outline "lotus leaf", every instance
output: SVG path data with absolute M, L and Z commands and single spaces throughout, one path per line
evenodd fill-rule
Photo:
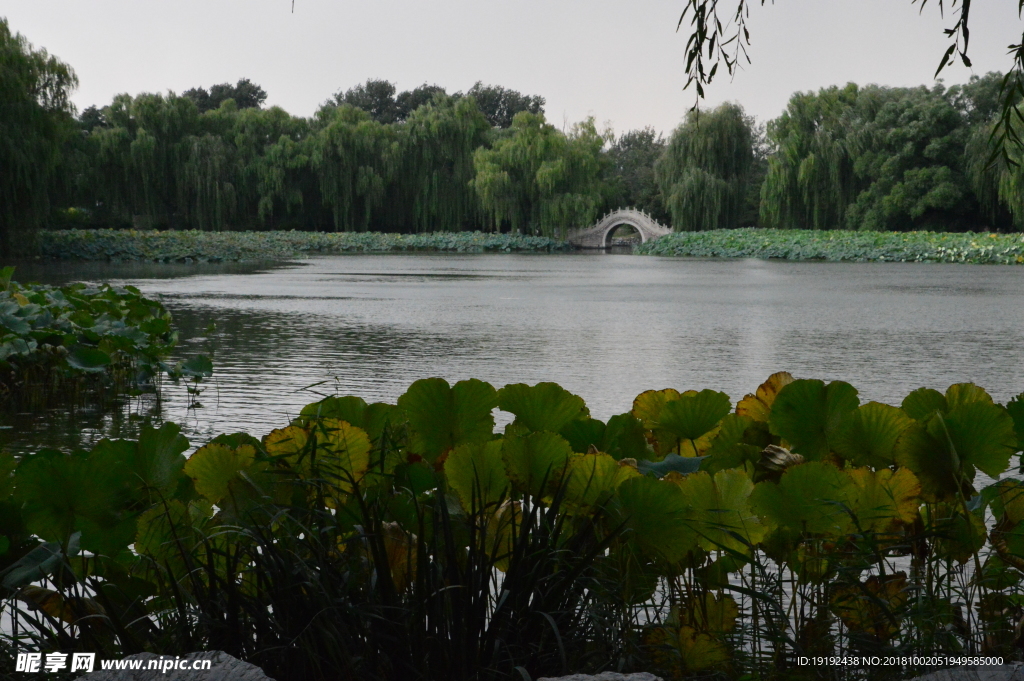
M 608 454 L 598 452 L 590 454 L 576 455 L 570 458 L 567 474 L 565 501 L 579 508 L 593 508 L 601 506 L 625 480 L 641 475 L 637 468 L 622 461 L 617 461 Z
M 336 502 L 338 494 L 351 492 L 354 484 L 361 480 L 368 468 L 371 443 L 366 432 L 345 422 L 330 418 L 318 420 L 311 434 L 316 437 L 316 456 L 313 474 L 325 480 L 334 489 Z
M 172 500 L 168 502 L 155 505 L 140 516 L 138 520 L 138 530 L 135 540 L 135 550 L 153 559 L 158 565 L 171 567 L 171 574 L 184 575 L 186 570 L 185 556 L 190 555 L 197 542 L 197 538 L 193 524 L 194 519 L 188 507 L 180 501 Z
M 999 481 L 993 486 L 987 489 L 994 487 L 995 497 L 993 504 L 993 510 L 997 516 L 1005 516 L 1014 525 L 1024 520 L 1024 482 L 1013 479 L 1004 479 Z
M 844 382 L 834 381 L 826 385 L 823 381 L 801 379 L 784 386 L 779 392 L 772 407 L 769 421 L 772 432 L 792 444 L 791 450 L 812 461 L 826 458 L 832 449 L 832 441 L 843 421 L 860 405 L 856 389 Z
M 263 438 L 263 445 L 268 455 L 282 459 L 294 467 L 298 467 L 305 457 L 302 455 L 310 453 L 308 446 L 310 439 L 307 429 L 296 425 L 292 425 L 285 428 L 273 430 Z
M 675 441 L 677 450 L 681 441 L 689 441 L 692 445 L 697 439 L 715 429 L 718 424 L 731 410 L 731 402 L 726 394 L 710 390 L 703 390 L 696 394 L 684 394 L 677 399 L 665 402 L 655 424 L 655 430 L 670 434 Z M 680 449 L 677 453 L 684 454 Z
M 691 627 L 680 627 L 678 637 L 680 655 L 684 669 L 690 672 L 695 672 L 723 666 L 727 664 L 731 658 L 729 649 L 724 642 L 706 633 L 699 633 Z
M 401 592 L 408 588 L 415 574 L 417 565 L 417 536 L 402 529 L 397 522 L 387 522 L 382 525 L 382 539 L 384 550 L 388 563 L 392 584 L 397 592 Z
M 736 405 L 736 415 L 747 417 L 755 421 L 768 422 L 774 400 L 781 389 L 795 380 L 789 372 L 779 372 L 772 375 L 762 384 L 758 387 L 755 394 L 748 394 Z
M 456 447 L 445 461 L 444 468 L 449 488 L 458 494 L 464 509 L 472 513 L 480 510 L 491 504 L 499 504 L 507 497 L 510 483 L 505 471 L 505 464 L 502 454 L 502 440 L 494 440 L 486 442 L 462 444 Z
M 132 500 L 127 462 L 133 457 L 135 446 L 132 442 L 103 440 L 95 446 L 92 452 L 77 451 L 68 456 L 53 450 L 45 450 L 23 459 L 15 473 L 16 495 L 22 502 L 27 529 L 44 539 L 61 543 L 67 542 L 74 532 L 80 531 L 82 549 L 113 556 L 131 542 L 135 532 L 134 515 L 129 509 Z
M 671 563 L 679 562 L 698 545 L 698 535 L 690 526 L 690 506 L 681 487 L 669 481 L 662 481 L 646 476 L 638 476 L 625 481 L 618 487 L 617 495 L 627 528 L 627 536 L 633 540 L 647 556 L 662 558 Z
M 735 628 L 739 613 L 739 609 L 734 599 L 728 595 L 716 595 L 708 591 L 696 602 L 686 603 L 687 607 L 678 614 L 677 619 L 682 625 L 692 627 L 698 631 L 719 635 L 727 634 Z
M 666 402 L 679 399 L 680 393 L 673 389 L 669 389 L 645 391 L 636 397 L 633 403 L 632 414 L 639 419 L 646 430 L 651 430 L 655 428 L 663 407 Z M 695 391 L 686 391 L 688 395 L 696 394 Z
M 604 440 L 604 436 L 607 428 L 605 423 L 597 419 L 589 418 L 585 419 L 574 419 L 558 432 L 570 445 L 575 453 L 586 453 L 594 449 L 601 451 Z
M 582 398 L 569 392 L 555 383 L 543 382 L 531 387 L 525 384 L 509 384 L 498 391 L 497 404 L 498 408 L 516 415 L 515 422 L 534 432 L 547 431 L 558 433 L 572 421 L 589 418 L 589 413 Z
M 707 551 L 726 550 L 734 554 L 749 555 L 753 546 L 760 542 L 766 530 L 750 507 L 750 497 L 755 485 L 743 470 L 722 470 L 712 475 L 702 471 L 681 479 L 678 483 L 689 506 L 688 524 L 699 536 L 699 545 Z
M 724 417 L 717 432 L 704 452 L 704 459 L 701 465 L 702 469 L 712 473 L 729 468 L 745 468 L 749 463 L 757 460 L 764 446 L 763 444 L 750 442 L 753 432 L 748 432 L 754 423 L 750 417 L 733 414 L 729 414 Z
M 985 543 L 986 531 L 983 520 L 973 513 L 965 514 L 954 503 L 925 504 L 920 511 L 926 530 L 934 535 L 933 549 L 936 556 L 944 559 L 948 558 L 962 564 L 970 560 Z
M 851 508 L 857 519 L 860 530 L 866 532 L 882 532 L 888 530 L 894 522 L 911 523 L 917 516 L 920 503 L 921 486 L 914 474 L 908 468 L 901 468 L 894 472 L 888 469 L 873 472 L 867 468 L 859 468 L 846 471 L 856 486 Z
M 895 446 L 900 436 L 912 423 L 912 419 L 901 409 L 875 402 L 870 402 L 859 407 L 842 421 L 831 440 L 831 445 L 836 453 L 857 466 L 870 466 L 874 468 L 885 468 L 895 463 Z
M 756 513 L 774 526 L 794 531 L 834 537 L 841 535 L 847 530 L 850 520 L 847 511 L 856 492 L 851 478 L 834 466 L 823 462 L 809 462 L 788 468 L 782 475 L 778 484 L 766 481 L 757 484 L 751 495 L 751 503 Z
M 974 480 L 976 467 L 992 477 L 997 477 L 1005 471 L 1015 450 L 1016 436 L 1012 419 L 1003 407 L 983 401 L 975 401 L 959 405 L 946 414 L 936 413 L 924 422 L 919 421 L 906 430 L 897 442 L 896 451 L 897 461 L 914 471 L 922 484 L 922 493 L 926 500 L 940 500 L 960 492 L 967 496 L 974 494 L 970 485 Z
M 61 542 L 47 542 L 38 545 L 5 569 L 0 574 L 0 584 L 7 589 L 14 590 L 32 582 L 38 581 L 50 574 L 71 557 L 79 554 L 81 532 L 76 532 L 68 538 L 66 551 L 62 546 Z
M 183 452 L 187 450 L 189 445 L 188 440 L 180 434 L 180 426 L 167 421 L 158 430 L 146 425 L 142 428 L 134 453 L 129 462 L 131 477 L 131 484 L 138 487 L 137 497 L 148 494 L 155 498 L 173 493 L 181 481 L 183 468 L 186 461 Z
M 338 397 L 332 396 L 303 407 L 294 423 L 297 425 L 306 426 L 311 422 L 321 418 L 332 418 L 347 422 L 357 427 L 365 428 L 365 415 L 368 404 L 362 398 L 355 396 Z
M 1024 393 L 1021 393 L 1008 402 L 1006 406 L 1007 411 L 1013 420 L 1015 431 L 1017 435 L 1017 444 L 1016 449 L 1019 451 L 1024 450 Z
M 80 345 L 72 348 L 66 359 L 69 365 L 78 370 L 90 373 L 102 373 L 111 363 L 111 356 L 99 349 Z
M 977 402 L 988 404 L 994 404 L 991 396 L 983 389 L 972 383 L 952 384 L 947 390 L 945 395 L 947 406 L 947 411 L 952 412 L 961 406 Z
M 907 576 L 903 571 L 883 576 L 873 575 L 866 580 L 852 585 L 844 585 L 837 588 L 831 600 L 831 608 L 852 631 L 869 636 L 878 642 L 887 642 L 900 632 L 903 617 L 908 598 L 908 587 Z
M 235 449 L 223 444 L 207 444 L 199 449 L 189 458 L 184 467 L 185 473 L 193 479 L 197 492 L 214 504 L 219 504 L 228 495 L 230 482 L 241 472 L 245 471 L 255 464 L 256 449 L 249 445 L 243 445 Z
M 77 624 L 81 618 L 92 616 L 107 616 L 104 608 L 94 599 L 82 597 L 75 597 L 67 598 L 59 592 L 38 586 L 26 586 L 18 590 L 17 598 L 29 604 L 31 608 L 41 610 L 51 617 L 58 619 L 70 624 Z
M 573 453 L 571 448 L 564 438 L 552 432 L 541 431 L 530 434 L 524 437 L 505 437 L 502 443 L 502 454 L 509 479 L 517 489 L 535 497 L 543 497 L 560 485 Z
M 492 410 L 497 404 L 497 394 L 490 384 L 474 379 L 458 382 L 452 387 L 441 377 L 417 380 L 398 400 L 398 405 L 407 415 L 410 428 L 409 450 L 432 463 L 459 444 L 490 440 L 494 427 Z

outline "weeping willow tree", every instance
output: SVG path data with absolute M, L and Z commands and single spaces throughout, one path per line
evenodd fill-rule
M 386 191 L 395 174 L 400 158 L 400 144 L 394 127 L 374 121 L 368 113 L 346 104 L 335 109 L 330 113 L 325 126 L 313 139 L 311 154 L 312 167 L 317 176 L 324 205 L 331 210 L 334 230 L 339 231 L 367 231 L 376 213 L 383 207 Z
M 41 49 L 35 49 L 21 34 L 12 34 L 6 19 L 0 18 L 0 246 L 4 252 L 10 253 L 25 248 L 29 233 L 43 223 L 50 210 L 50 196 L 60 168 L 62 147 L 74 130 L 69 94 L 77 84 L 76 76 L 70 67 Z
M 602 152 L 606 137 L 597 132 L 593 119 L 578 124 L 566 135 L 545 121 L 543 114 L 521 112 L 514 117 L 509 134 L 499 137 L 492 147 L 478 149 L 474 158 L 476 174 L 472 184 L 495 229 L 506 226 L 514 232 L 563 237 L 568 229 L 589 225 L 593 222 L 603 201 L 602 171 L 607 161 Z
M 745 207 L 747 188 L 754 160 L 752 123 L 739 105 L 726 103 L 711 111 L 695 110 L 689 113 L 684 123 L 674 131 L 663 154 L 655 164 L 656 177 L 675 228 L 682 231 L 693 231 L 736 227 Z
M 785 112 L 767 126 L 768 141 L 775 147 L 775 154 L 769 158 L 767 173 L 761 190 L 761 221 L 767 227 L 825 229 L 840 228 L 844 224 L 846 209 L 855 196 L 853 165 L 847 142 L 844 116 L 856 100 L 858 89 L 856 85 L 850 84 L 843 88 L 831 87 L 816 93 L 797 93 L 792 96 Z
M 985 215 L 996 228 L 1024 231 L 1024 153 L 1014 148 L 1008 149 L 1007 154 L 992 160 L 990 141 L 992 126 L 981 127 L 973 133 L 967 148 L 967 170 L 971 185 Z M 1017 134 L 1024 133 L 1024 126 L 1015 118 L 1013 125 Z
M 438 93 L 429 103 L 419 107 L 398 128 L 401 151 L 401 162 L 393 181 L 399 198 L 393 205 L 405 207 L 400 220 L 409 228 L 419 231 L 455 231 L 476 227 L 482 219 L 479 199 L 470 184 L 475 175 L 473 156 L 476 150 L 485 144 L 489 125 L 472 98 L 452 98 Z

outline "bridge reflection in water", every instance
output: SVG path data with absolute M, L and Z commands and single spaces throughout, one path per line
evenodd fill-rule
M 649 215 L 644 212 L 633 209 L 621 209 L 610 213 L 601 218 L 594 226 L 570 231 L 567 236 L 567 240 L 576 247 L 583 248 L 607 248 L 611 246 L 611 236 L 617 227 L 627 225 L 635 229 L 640 236 L 641 243 L 663 236 L 672 232 L 671 228 L 662 225 Z

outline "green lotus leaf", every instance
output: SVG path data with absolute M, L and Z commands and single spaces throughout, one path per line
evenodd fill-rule
M 556 383 L 543 382 L 531 387 L 525 384 L 509 384 L 498 391 L 497 401 L 498 408 L 516 415 L 515 422 L 526 427 L 532 432 L 545 431 L 558 433 L 572 421 L 589 418 L 589 413 L 582 398 L 567 391 Z
M 661 390 L 649 390 L 637 396 L 634 400 L 631 413 L 640 421 L 645 429 L 652 430 L 660 417 L 662 409 L 668 401 L 680 399 L 680 393 L 676 390 L 670 388 Z M 695 394 L 695 391 L 688 391 L 687 394 Z
M 627 536 L 648 556 L 661 558 L 673 563 L 680 561 L 692 550 L 697 547 L 699 537 L 689 521 L 689 505 L 681 488 L 672 482 L 659 480 L 646 476 L 638 476 L 625 481 L 617 488 L 617 500 L 626 525 Z
M 640 420 L 630 413 L 611 416 L 607 424 L 602 445 L 598 449 L 618 460 L 629 458 L 640 460 L 648 457 L 649 452 L 643 426 Z
M 840 423 L 830 441 L 831 446 L 837 454 L 858 466 L 870 466 L 876 468 L 885 468 L 895 463 L 895 446 L 900 436 L 912 424 L 912 420 L 902 409 L 875 402 L 870 402 L 859 407 Z
M 921 486 L 915 475 L 907 468 L 900 468 L 894 472 L 888 468 L 873 472 L 865 467 L 846 471 L 855 485 L 854 492 L 850 507 L 857 519 L 859 529 L 863 532 L 871 532 L 880 533 L 890 528 L 894 522 L 911 523 L 916 518 L 921 502 Z
M 608 454 L 597 452 L 592 454 L 575 455 L 570 458 L 567 476 L 565 501 L 574 506 L 587 509 L 601 506 L 624 481 L 641 474 L 635 467 L 616 460 Z
M 704 453 L 701 468 L 713 474 L 720 470 L 735 468 L 744 468 L 748 462 L 757 461 L 765 445 L 759 442 L 755 444 L 750 442 L 749 428 L 756 423 L 761 423 L 763 429 L 765 423 L 753 420 L 749 417 L 735 414 L 728 414 L 723 419 L 719 430 Z
M 952 385 L 948 388 L 945 395 L 947 406 L 947 411 L 951 412 L 961 406 L 977 402 L 988 404 L 994 404 L 991 396 L 983 389 L 972 383 L 961 383 Z
M 931 431 L 942 429 L 930 427 L 936 421 L 941 422 L 942 414 L 935 413 L 928 422 L 916 421 L 902 433 L 895 446 L 895 455 L 898 463 L 914 472 L 921 484 L 923 498 L 927 501 L 937 501 L 955 496 L 960 490 L 970 496 L 969 481 L 962 479 L 963 472 L 959 458 L 952 448 L 944 432 L 940 432 L 940 437 L 935 437 Z
M 932 546 L 935 556 L 944 559 L 948 558 L 962 564 L 971 559 L 985 544 L 987 533 L 983 520 L 973 513 L 969 513 L 965 516 L 956 504 L 939 503 L 921 506 L 921 516 L 927 532 L 935 536 Z
M 15 473 L 16 496 L 21 500 L 27 529 L 45 540 L 64 543 L 77 531 L 81 532 L 81 548 L 100 554 L 115 555 L 130 543 L 135 533 L 134 514 L 130 509 L 132 502 L 127 462 L 134 456 L 134 442 L 101 440 L 91 452 L 77 451 L 68 456 L 53 450 L 45 450 L 23 459 Z
M 0 574 L 0 583 L 4 587 L 13 591 L 47 576 L 80 552 L 80 532 L 76 532 L 70 536 L 67 542 L 67 550 L 65 554 L 62 542 L 48 542 L 40 544 L 3 570 Z
M 189 448 L 188 440 L 180 434 L 180 426 L 167 421 L 158 430 L 147 425 L 143 427 L 133 456 L 130 461 L 131 482 L 138 487 L 138 495 L 148 494 L 159 496 L 170 494 L 178 487 L 186 459 L 182 454 Z
M 993 510 L 997 517 L 1005 515 L 1010 522 L 1015 525 L 1024 520 L 1024 482 L 1014 479 L 1007 478 L 999 481 L 989 488 L 994 490 L 995 494 L 993 501 Z
M 945 414 L 948 409 L 946 397 L 937 391 L 929 388 L 920 388 L 910 393 L 902 402 L 901 407 L 906 414 L 915 420 L 924 421 L 928 419 L 937 412 Z
M 355 396 L 336 397 L 332 396 L 305 406 L 301 410 L 298 417 L 293 421 L 294 425 L 306 427 L 313 421 L 322 418 L 331 418 L 347 422 L 359 428 L 365 428 L 365 415 L 368 404 L 362 398 Z
M 398 405 L 407 415 L 410 429 L 409 450 L 432 463 L 459 444 L 486 441 L 491 438 L 494 427 L 493 408 L 498 405 L 496 391 L 490 384 L 474 379 L 458 382 L 452 387 L 441 377 L 417 380 L 398 400 Z
M 602 448 L 605 432 L 607 428 L 605 423 L 597 419 L 589 418 L 585 419 L 575 419 L 566 424 L 558 433 L 570 444 L 574 452 L 581 453 L 587 453 L 592 447 L 599 451 L 603 451 Z
M 948 429 L 948 436 L 965 466 L 969 477 L 973 481 L 974 473 L 971 467 L 976 467 L 991 477 L 996 478 L 1007 470 L 1011 458 L 1017 450 L 1017 440 L 1013 419 L 1004 407 L 985 401 L 964 402 L 951 408 L 944 421 Z M 934 423 L 941 423 L 940 419 L 935 419 Z
M 839 381 L 831 382 L 826 386 L 822 380 L 795 380 L 781 389 L 773 404 L 769 420 L 771 431 L 792 444 L 791 450 L 813 461 L 826 457 L 831 452 L 831 440 L 846 417 L 858 407 L 859 403 L 856 389 L 847 383 Z
M 218 435 L 206 444 L 220 444 L 228 446 L 230 448 L 237 448 L 246 445 L 251 446 L 257 453 L 261 451 L 262 447 L 262 441 L 247 433 L 236 432 L 236 433 Z
M 66 359 L 67 363 L 74 368 L 83 371 L 91 373 L 97 373 L 105 371 L 111 362 L 110 356 L 101 350 L 85 346 L 77 346 L 71 350 Z
M 689 518 L 690 527 L 698 533 L 700 546 L 709 551 L 724 550 L 749 556 L 752 549 L 764 536 L 766 529 L 750 508 L 750 497 L 755 485 L 743 470 L 722 470 L 712 475 L 702 471 L 677 481 L 690 507 Z
M 704 457 L 683 457 L 676 454 L 669 454 L 663 460 L 655 462 L 646 460 L 641 460 L 637 462 L 639 472 L 657 478 L 662 478 L 673 472 L 685 476 L 700 470 Z
M 774 526 L 796 532 L 835 537 L 844 533 L 851 522 L 847 511 L 856 492 L 851 478 L 834 466 L 823 462 L 809 462 L 788 468 L 782 475 L 778 483 L 767 481 L 758 483 L 751 495 L 751 504 L 757 514 Z
M 507 498 L 510 483 L 505 470 L 501 440 L 492 440 L 487 442 L 469 443 L 457 446 L 444 462 L 444 469 L 449 487 L 456 492 L 462 502 L 463 508 L 472 513 L 480 510 L 492 504 L 499 504 Z
M 1017 435 L 1017 451 L 1024 450 L 1024 393 L 1021 393 L 1007 403 L 1006 408 L 1014 423 L 1014 428 Z
M 567 469 L 569 460 L 573 453 L 571 448 L 564 438 L 552 432 L 541 431 L 530 434 L 524 437 L 507 437 L 502 440 L 502 453 L 508 477 L 516 488 L 534 497 L 544 497 L 560 484 Z
M 736 415 L 747 417 L 755 421 L 768 422 L 774 400 L 781 389 L 795 380 L 789 372 L 778 372 L 769 377 L 757 390 L 755 394 L 747 394 L 736 406 Z
M 249 445 L 243 445 L 235 449 L 223 444 L 207 444 L 199 449 L 189 458 L 184 467 L 185 473 L 193 479 L 197 492 L 214 504 L 219 504 L 228 494 L 229 484 L 239 473 L 248 469 L 255 464 L 256 449 Z
M 194 378 L 206 378 L 213 376 L 213 366 L 212 361 L 207 357 L 202 355 L 198 355 L 178 364 L 176 368 L 179 373 L 184 376 Z
M 592 448 L 610 455 L 617 460 L 625 458 L 642 459 L 647 457 L 649 451 L 641 422 L 630 413 L 612 416 L 607 425 L 596 419 L 577 419 L 569 422 L 559 433 L 570 443 L 574 452 L 588 453 Z
M 198 539 L 194 525 L 196 519 L 188 506 L 179 500 L 172 500 L 166 503 L 157 504 L 139 516 L 135 545 L 136 551 L 153 559 L 161 566 L 169 566 L 172 573 L 180 577 L 185 575 L 187 563 L 184 556 L 189 555 L 196 545 Z
M 710 390 L 703 390 L 696 394 L 681 396 L 677 399 L 668 401 L 664 404 L 655 426 L 656 430 L 667 432 L 679 441 L 688 440 L 692 442 L 714 429 L 718 424 L 732 409 L 731 402 L 727 394 Z

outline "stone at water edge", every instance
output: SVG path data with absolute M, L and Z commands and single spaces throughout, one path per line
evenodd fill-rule
M 81 676 L 75 681 L 275 681 L 264 673 L 262 669 L 251 664 L 237 659 L 221 651 L 209 651 L 186 654 L 180 658 L 187 660 L 211 660 L 211 667 L 207 670 L 179 669 L 169 670 L 165 673 L 159 669 L 123 670 L 105 670 L 95 671 Z M 126 660 L 159 660 L 161 656 L 151 653 L 141 653 L 122 658 Z M 143 667 L 147 666 L 148 662 L 144 662 Z M 162 656 L 166 659 L 171 656 Z
M 661 678 L 647 672 L 632 673 L 626 674 L 615 672 L 603 672 L 597 675 L 577 674 L 559 677 L 541 677 L 536 681 L 663 681 Z
M 955 667 L 940 670 L 916 677 L 910 681 L 1024 681 L 1024 666 L 1017 664 L 999 665 L 983 667 Z

